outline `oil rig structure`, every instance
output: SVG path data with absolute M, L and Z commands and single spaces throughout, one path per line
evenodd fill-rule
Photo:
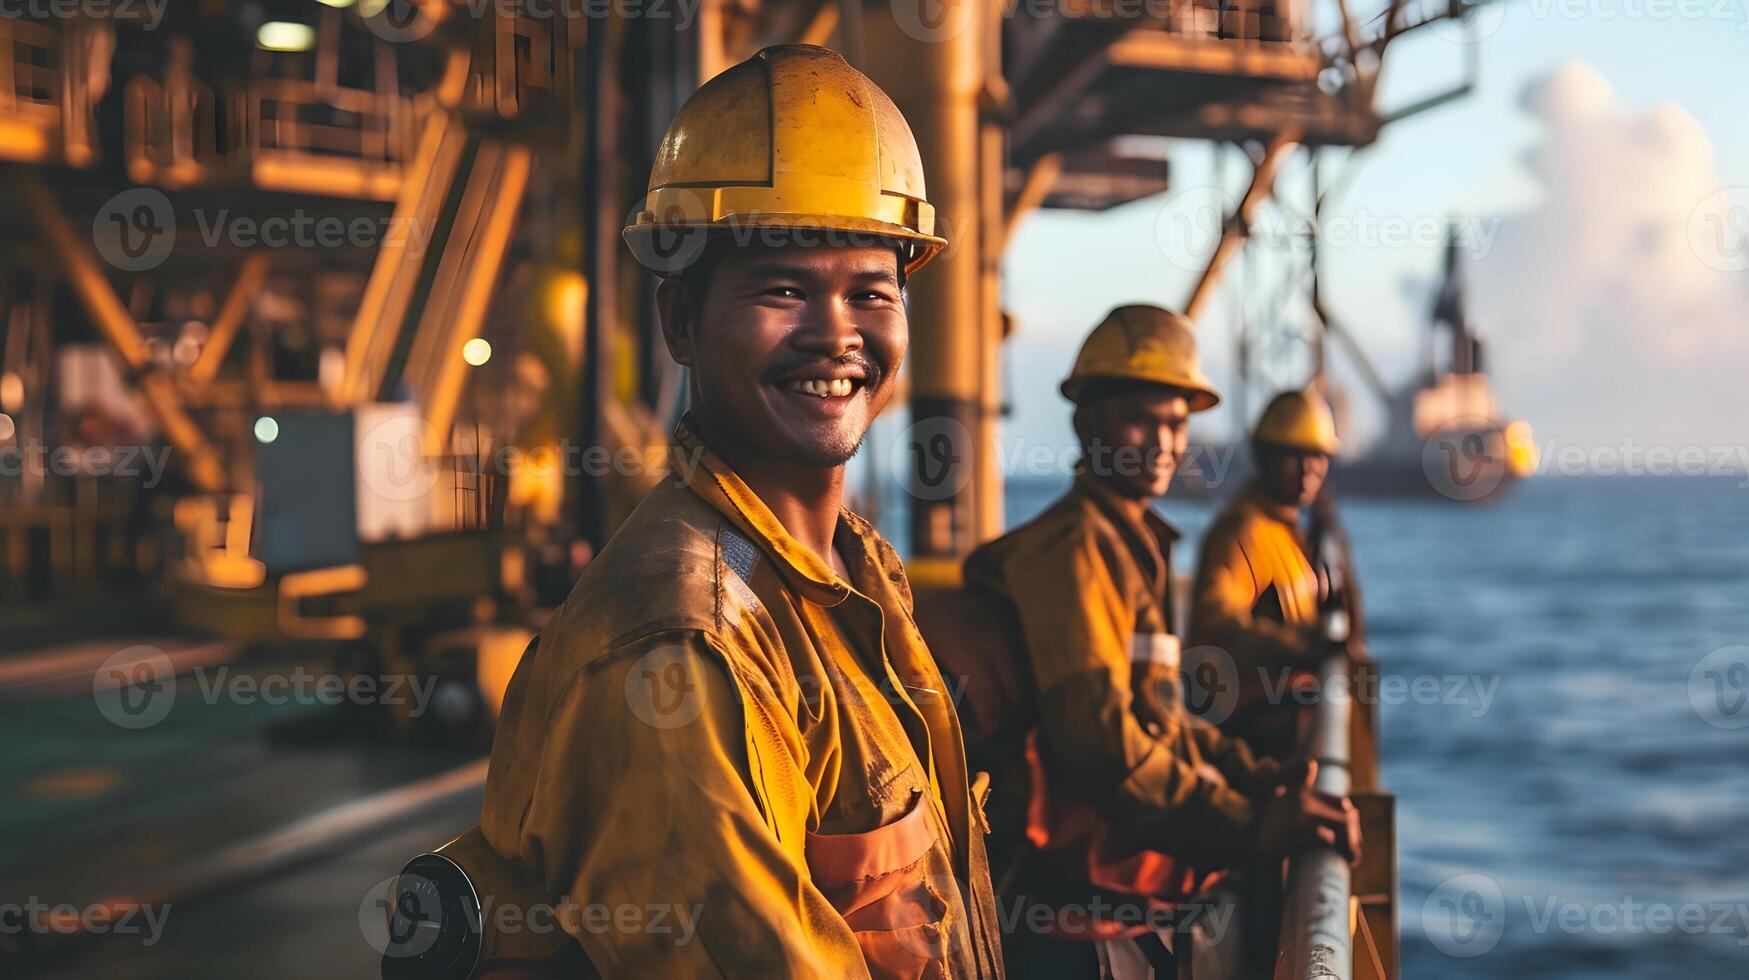
M 461 730 L 488 723 L 521 650 L 583 565 L 656 479 L 685 386 L 656 329 L 652 282 L 619 240 L 668 119 L 699 84 L 770 43 L 807 42 L 834 47 L 889 91 L 915 130 L 939 219 L 956 246 L 910 287 L 909 432 L 950 444 L 928 493 L 914 493 L 904 538 L 917 587 L 951 583 L 963 555 L 1004 528 L 996 430 L 1002 414 L 1000 270 L 1013 227 L 1036 208 L 1100 211 L 1169 191 L 1178 140 L 1235 146 L 1252 170 L 1184 307 L 1199 318 L 1289 157 L 1369 146 L 1392 119 L 1462 95 L 1459 89 L 1389 114 L 1376 104 L 1386 52 L 1402 36 L 1468 15 L 1464 0 L 1437 9 L 1391 0 L 1362 11 L 1345 0 L 892 0 L 707 0 L 673 5 L 400 0 L 171 0 L 0 19 L 0 215 L 9 245 L 0 259 L 0 485 L 0 602 L 39 610 L 134 594 L 178 624 L 253 647 L 320 647 L 349 662 L 434 675 L 452 692 L 439 723 Z M 1396 977 L 1394 849 L 1373 846 L 1335 913 L 1355 977 Z M 1389 840 L 1390 799 L 1378 786 L 1368 723 L 1357 721 L 1353 788 L 1381 840 Z

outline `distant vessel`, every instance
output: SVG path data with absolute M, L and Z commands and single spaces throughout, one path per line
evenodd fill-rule
M 1486 371 L 1485 342 L 1476 334 L 1465 309 L 1461 262 L 1455 235 L 1448 235 L 1443 284 L 1432 311 L 1423 368 L 1414 382 L 1393 392 L 1387 400 L 1387 428 L 1382 438 L 1362 457 L 1341 463 L 1333 472 L 1333 481 L 1345 493 L 1364 495 L 1418 495 L 1435 493 L 1453 500 L 1472 502 L 1488 501 L 1536 470 L 1540 456 L 1529 422 L 1501 414 Z M 1438 356 L 1442 333 L 1448 333 L 1444 364 Z

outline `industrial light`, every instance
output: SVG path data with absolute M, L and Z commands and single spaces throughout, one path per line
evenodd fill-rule
M 257 46 L 270 51 L 291 52 L 301 52 L 310 50 L 315 44 L 315 31 L 311 26 L 299 23 L 282 21 L 269 21 L 261 25 L 257 33 Z
M 462 351 L 463 360 L 471 366 L 480 366 L 486 363 L 490 359 L 492 352 L 491 344 L 483 338 L 476 337 L 469 340 L 464 344 Z
M 15 372 L 7 372 L 0 376 L 0 411 L 9 412 L 17 412 L 22 408 L 25 394 L 25 387 L 22 376 Z
M 261 416 L 254 422 L 253 432 L 258 441 L 264 444 L 269 444 L 275 441 L 279 434 L 279 426 L 276 420 L 270 416 Z
M 16 431 L 16 424 L 9 414 L 0 414 L 0 442 L 10 440 Z
M 356 0 L 317 0 L 320 4 L 338 9 L 344 9 L 353 6 Z

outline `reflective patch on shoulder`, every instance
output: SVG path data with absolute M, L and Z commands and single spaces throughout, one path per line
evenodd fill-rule
M 1181 649 L 1181 641 L 1177 635 L 1165 632 L 1138 632 L 1131 638 L 1131 662 L 1155 664 L 1176 671 L 1180 667 Z
M 747 584 L 737 577 L 727 579 L 726 584 L 727 591 L 736 597 L 742 605 L 738 608 L 749 610 L 755 610 L 760 608 L 760 600 Z
M 747 539 L 734 530 L 724 529 L 721 536 L 721 547 L 724 561 L 736 574 L 744 584 L 750 584 L 752 575 L 760 557 L 758 549 Z
M 734 576 L 725 580 L 726 589 L 737 598 L 745 609 L 759 609 L 760 601 L 750 587 L 751 579 L 760 558 L 759 550 L 747 539 L 734 530 L 725 528 L 721 535 L 721 549 L 724 563 L 734 572 Z

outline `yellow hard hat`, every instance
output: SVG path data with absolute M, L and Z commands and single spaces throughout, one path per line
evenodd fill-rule
M 1172 386 L 1190 391 L 1191 411 L 1202 411 L 1218 405 L 1220 397 L 1202 370 L 1192 323 L 1183 315 L 1152 305 L 1124 305 L 1111 310 L 1085 339 L 1069 377 L 1060 386 L 1061 393 L 1072 401 L 1078 400 L 1088 381 L 1099 379 L 1144 381 Z
M 1290 390 L 1276 395 L 1266 407 L 1253 432 L 1253 441 L 1298 451 L 1330 455 L 1336 453 L 1340 446 L 1331 409 L 1322 397 L 1310 390 Z
M 643 207 L 622 234 L 640 263 L 661 274 L 677 272 L 696 256 L 711 234 L 767 228 L 800 229 L 847 233 L 847 241 L 898 244 L 907 273 L 914 272 L 945 248 L 946 240 L 934 234 L 935 210 L 925 199 L 923 167 L 911 129 L 888 95 L 835 52 L 820 46 L 794 44 L 769 47 L 705 83 L 680 109 L 657 150 Z

